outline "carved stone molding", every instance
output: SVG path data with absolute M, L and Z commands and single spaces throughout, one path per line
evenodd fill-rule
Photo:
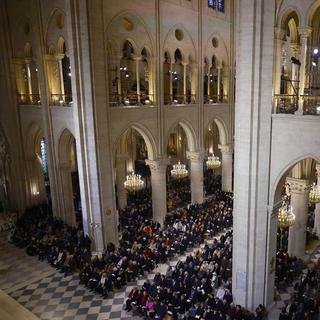
M 299 29 L 298 27 L 298 32 L 300 36 L 300 37 L 305 38 L 306 38 L 310 37 L 312 32 L 312 28 L 308 27 L 300 27 Z
M 307 194 L 309 191 L 309 181 L 307 180 L 294 178 L 288 177 L 287 176 L 286 181 L 290 187 L 290 193 L 292 193 Z
M 204 158 L 204 153 L 203 151 L 197 152 L 191 151 L 187 151 L 187 159 L 191 160 L 189 161 L 202 162 Z
M 274 31 L 274 35 L 275 39 L 281 40 L 284 41 L 285 39 L 285 30 L 284 30 L 280 28 L 275 28 Z
M 166 168 L 169 164 L 170 162 L 168 158 L 163 158 L 156 160 L 152 160 L 146 159 L 145 161 L 146 163 L 149 167 L 151 171 L 151 173 L 154 172 L 159 172 L 163 170 L 166 170 Z
M 233 152 L 233 146 L 229 144 L 230 145 L 223 145 L 219 144 L 218 147 L 221 151 L 222 154 L 232 154 Z

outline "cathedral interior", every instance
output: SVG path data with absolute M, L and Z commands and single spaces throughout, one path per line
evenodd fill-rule
M 320 99 L 320 0 L 0 0 L 0 250 L 0 320 L 46 319 L 57 320 L 155 319 L 178 320 L 243 320 L 265 319 L 316 320 L 320 315 Z

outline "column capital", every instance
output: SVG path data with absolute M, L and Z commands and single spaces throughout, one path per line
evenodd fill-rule
M 221 151 L 221 153 L 226 154 L 232 154 L 233 152 L 233 145 L 229 144 L 223 145 L 219 144 L 218 147 L 218 149 L 222 150 Z
M 275 27 L 274 30 L 274 35 L 275 39 L 284 41 L 285 39 L 285 30 L 284 30 L 281 28 Z
M 291 177 L 287 177 L 286 179 L 286 183 L 288 183 L 290 187 L 290 193 L 303 194 L 307 194 L 309 191 L 309 180 L 293 178 Z
M 187 159 L 189 159 L 191 161 L 200 161 L 202 162 L 204 158 L 204 154 L 205 155 L 203 151 L 187 151 Z
M 134 55 L 133 60 L 137 61 L 141 61 L 142 59 L 142 57 L 140 56 L 135 56 Z
M 300 44 L 296 43 L 292 43 L 291 45 L 290 43 L 290 48 L 291 48 L 295 56 L 297 56 L 301 54 L 301 48 Z
M 57 53 L 56 55 L 55 53 L 55 58 L 59 60 L 62 60 L 64 58 L 65 54 Z
M 300 27 L 298 28 L 298 32 L 300 36 L 300 37 L 305 38 L 306 38 L 310 37 L 312 32 L 312 28 L 310 27 Z
M 159 172 L 162 170 L 167 168 L 167 167 L 170 163 L 169 159 L 164 157 L 165 158 L 160 158 L 156 160 L 152 160 L 148 159 L 145 160 L 146 165 L 148 165 L 152 173 L 153 172 Z

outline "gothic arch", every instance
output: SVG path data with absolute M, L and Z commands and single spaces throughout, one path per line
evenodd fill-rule
M 170 55 L 172 57 L 174 57 L 175 50 L 178 49 L 181 51 L 182 55 L 182 60 L 183 62 L 187 62 L 188 57 L 192 57 L 193 61 L 197 59 L 195 45 L 191 36 L 187 29 L 181 23 L 174 25 L 169 31 L 165 37 L 164 42 L 162 53 L 167 51 Z M 177 41 L 175 34 L 175 30 L 176 30 L 178 29 L 182 30 L 183 34 L 183 39 L 179 41 Z
M 186 135 L 187 139 L 188 151 L 196 151 L 197 145 L 196 135 L 194 130 L 191 124 L 187 121 L 183 119 L 184 120 L 179 120 L 174 123 L 167 132 L 166 135 L 166 143 L 168 143 L 170 134 L 174 129 L 177 125 L 180 125 L 183 129 Z
M 210 35 L 210 36 L 207 41 L 204 51 L 204 55 L 207 60 L 207 61 L 211 62 L 212 56 L 216 56 L 216 57 L 221 65 L 221 67 L 223 62 L 227 67 L 229 64 L 229 56 L 226 44 L 224 40 L 220 34 L 215 32 Z M 218 41 L 218 45 L 215 49 L 212 44 L 212 41 L 215 37 Z
M 316 0 L 312 5 L 310 5 L 309 9 L 307 11 L 307 18 L 306 25 L 310 27 L 312 27 L 312 23 L 314 16 L 314 15 L 319 8 L 320 6 L 320 0 Z
M 115 141 L 113 148 L 113 158 L 115 158 L 117 146 L 121 143 L 121 139 L 128 129 L 135 129 L 143 138 L 146 144 L 147 149 L 148 153 L 148 159 L 153 160 L 155 160 L 157 155 L 156 143 L 151 133 L 144 125 L 135 122 L 130 124 L 123 130 L 122 130 L 120 134 Z
M 27 157 L 28 158 L 32 158 L 34 155 L 36 151 L 37 147 L 36 147 L 40 142 L 40 140 L 43 136 L 43 131 L 39 124 L 32 122 L 27 131 L 27 133 L 25 141 L 25 153 Z
M 67 157 L 70 156 L 70 149 L 72 145 L 72 144 L 75 140 L 74 136 L 73 135 L 69 129 L 65 128 L 60 135 L 59 141 L 58 144 L 58 149 L 59 163 L 67 163 L 71 160 Z
M 289 170 L 293 168 L 294 165 L 305 159 L 310 158 L 318 162 L 320 162 L 320 157 L 319 155 L 311 154 L 304 154 L 292 160 L 288 163 L 286 165 L 280 172 L 277 177 L 272 187 L 270 195 L 270 204 L 276 204 L 281 198 L 281 193 L 280 195 L 282 185 L 281 181 L 285 175 L 289 172 Z

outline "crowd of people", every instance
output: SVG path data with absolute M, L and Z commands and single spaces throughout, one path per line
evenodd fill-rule
M 283 309 L 279 317 L 279 320 L 298 320 L 302 319 L 307 320 L 314 320 L 318 319 L 319 314 L 320 298 L 320 258 L 318 261 L 310 265 L 307 273 L 301 275 L 296 283 L 294 287 L 294 291 L 289 302 L 287 304 Z
M 146 281 L 141 288 L 134 287 L 127 298 L 126 305 L 126 310 L 149 319 L 164 319 L 167 315 L 172 319 L 186 319 L 190 320 L 201 319 L 205 320 L 244 319 L 250 320 L 257 319 L 262 319 L 265 315 L 265 310 L 261 305 L 256 311 L 252 313 L 244 309 L 239 305 L 234 305 L 231 290 L 232 246 L 232 230 L 229 230 L 218 239 L 215 239 L 212 245 L 205 245 L 204 249 L 197 251 L 194 255 L 190 255 L 186 258 L 185 262 L 179 261 L 174 268 L 168 267 L 166 274 L 162 276 L 159 272 L 154 277 L 153 282 Z
M 215 173 L 215 171 L 213 170 L 206 169 L 205 173 L 204 174 L 204 182 L 205 194 L 207 195 L 211 195 L 218 191 L 219 190 L 221 190 L 221 179 L 222 179 L 221 175 Z
M 191 196 L 190 179 L 188 177 L 181 179 L 177 179 L 169 178 L 167 184 L 167 207 L 168 211 L 184 206 L 191 202 Z

